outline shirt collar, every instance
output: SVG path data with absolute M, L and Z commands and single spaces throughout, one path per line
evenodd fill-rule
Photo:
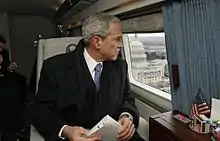
M 89 71 L 92 72 L 94 71 L 94 69 L 98 63 L 102 63 L 101 64 L 104 62 L 98 62 L 91 57 L 88 53 L 85 47 L 84 52 L 84 57 L 88 67 Z

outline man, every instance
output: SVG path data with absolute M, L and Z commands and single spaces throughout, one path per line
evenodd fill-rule
M 87 18 L 83 23 L 82 28 L 82 32 L 83 38 L 77 46 L 75 51 L 69 53 L 56 56 L 49 59 L 44 62 L 39 83 L 39 86 L 34 106 L 33 124 L 44 137 L 46 140 L 51 141 L 62 139 L 73 141 L 94 141 L 101 140 L 99 137 L 85 138 L 86 129 L 90 129 L 107 114 L 109 115 L 119 122 L 123 126 L 119 129 L 118 138 L 119 141 L 143 141 L 135 131 L 138 125 L 139 115 L 134 102 L 134 97 L 131 93 L 127 76 L 127 63 L 120 58 L 117 58 L 120 50 L 122 39 L 122 34 L 121 23 L 119 19 L 113 16 L 104 14 L 97 14 Z
M 23 76 L 14 72 L 13 73 L 9 72 L 6 72 L 3 77 L 0 78 L 0 128 L 0 135 L 1 133 L 0 140 L 3 141 L 15 141 L 19 138 L 19 134 L 18 134 L 22 129 L 24 126 L 24 113 L 23 113 L 25 97 L 26 83 L 26 78 Z
M 3 60 L 2 65 L 1 67 L 5 69 L 1 71 L 3 72 L 7 71 L 11 71 L 11 72 L 15 70 L 16 70 L 17 66 L 16 62 L 10 62 L 9 58 L 9 54 L 7 49 L 5 49 L 5 46 L 7 42 L 6 41 L 3 37 L 3 36 L 0 35 L 0 53 L 3 57 L 4 62 Z
M 25 98 L 26 82 L 26 78 L 14 72 L 9 71 L 5 71 L 7 66 L 6 63 L 4 64 L 5 60 L 3 59 L 8 59 L 6 62 L 10 60 L 4 56 L 6 52 L 4 53 L 0 52 L 0 102 L 0 141 L 15 141 L 19 138 L 18 134 L 23 127 L 24 125 L 23 111 Z

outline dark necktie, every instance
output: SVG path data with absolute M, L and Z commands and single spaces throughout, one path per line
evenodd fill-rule
M 98 64 L 97 64 L 94 70 L 95 70 L 95 75 L 94 80 L 96 87 L 96 91 L 98 91 L 100 86 L 100 78 L 101 74 L 102 64 L 100 63 Z

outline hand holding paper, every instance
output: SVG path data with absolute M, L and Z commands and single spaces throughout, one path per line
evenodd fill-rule
M 131 139 L 131 138 L 133 135 L 135 131 L 135 127 L 132 121 L 128 118 L 121 118 L 119 121 L 120 124 L 122 125 L 119 130 L 118 139 L 124 141 L 122 140 L 127 140 Z
M 119 129 L 121 126 L 120 124 L 108 115 L 107 115 L 86 134 L 88 138 L 95 136 L 101 137 L 102 141 L 117 141 L 117 137 L 119 130 Z
M 71 141 L 98 141 L 102 140 L 100 138 L 95 136 L 90 138 L 86 138 L 85 135 L 87 132 L 87 130 L 81 127 L 76 126 L 72 127 L 70 126 L 66 126 L 63 131 L 63 134 L 65 138 Z

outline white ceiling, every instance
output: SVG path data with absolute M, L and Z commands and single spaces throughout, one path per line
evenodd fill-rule
M 50 16 L 53 16 L 55 12 L 55 8 L 56 9 L 61 5 L 64 0 L 0 0 L 0 13 L 4 13 L 6 12 L 10 14 L 31 14 L 35 15 L 44 16 L 49 18 L 53 18 Z

